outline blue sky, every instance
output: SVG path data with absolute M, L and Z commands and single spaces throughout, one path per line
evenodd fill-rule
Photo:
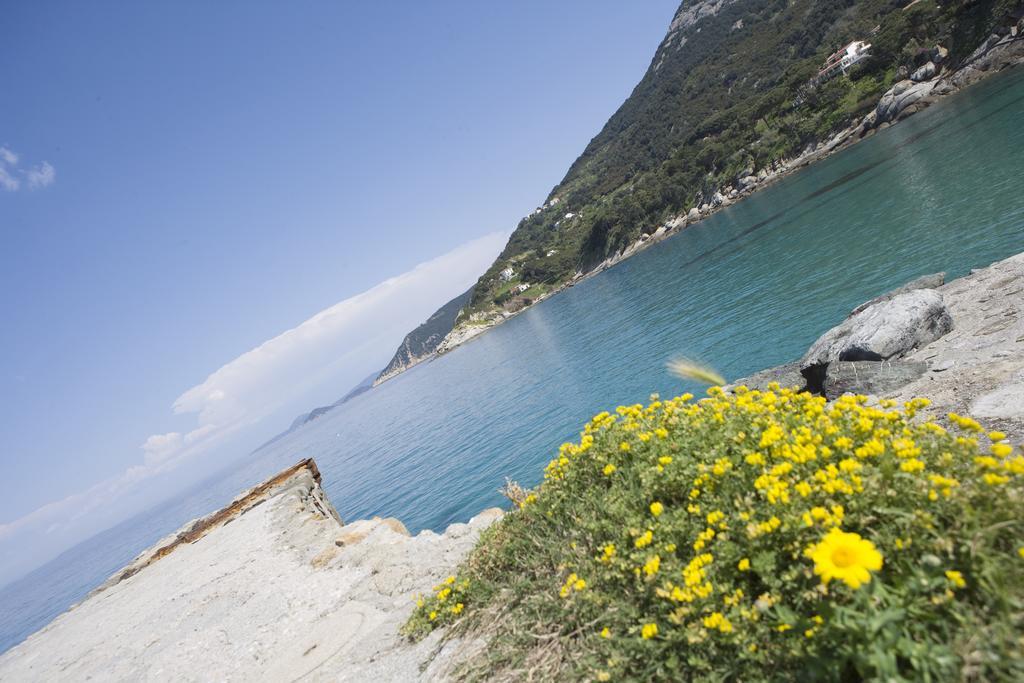
M 127 514 L 176 482 L 226 463 L 285 427 L 294 413 L 337 398 L 370 372 L 383 366 L 404 333 L 469 284 L 488 265 L 519 218 L 538 205 L 641 77 L 677 6 L 677 0 L 581 1 L 556 2 L 10 3 L 0 26 L 0 84 L 6 99 L 0 115 L 0 289 L 4 322 L 0 343 L 0 419 L 5 441 L 1 454 L 0 556 L 16 549 L 23 563 L 0 567 L 0 583 Z M 282 382 L 299 388 L 280 399 Z

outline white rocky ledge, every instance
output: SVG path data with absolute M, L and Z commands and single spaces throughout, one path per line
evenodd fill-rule
M 306 459 L 238 497 L 226 508 L 190 524 L 142 554 L 83 601 L 0 658 L 0 681 L 114 680 L 247 680 L 288 681 L 299 680 L 408 681 L 441 679 L 458 648 L 449 643 L 438 657 L 438 635 L 414 645 L 397 634 L 411 611 L 415 594 L 429 592 L 469 551 L 481 530 L 503 514 L 497 509 L 485 511 L 466 524 L 453 524 L 441 535 L 425 531 L 412 538 L 398 520 L 372 519 L 344 525 L 322 491 L 314 461 Z

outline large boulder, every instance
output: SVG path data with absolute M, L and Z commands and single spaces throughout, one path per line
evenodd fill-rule
M 861 312 L 870 306 L 880 302 L 889 300 L 902 293 L 919 289 L 934 289 L 943 285 L 945 281 L 945 272 L 940 272 L 933 274 L 925 275 L 910 281 L 903 285 L 887 293 L 863 303 L 853 309 L 850 314 L 851 316 Z
M 943 301 L 942 295 L 934 290 L 917 289 L 871 305 L 821 336 L 809 349 L 800 362 L 800 372 L 808 380 L 808 389 L 821 392 L 828 364 L 839 361 L 880 361 L 900 358 L 920 346 L 928 344 L 949 332 L 953 327 L 953 321 Z
M 879 99 L 876 109 L 876 121 L 879 123 L 895 121 L 904 111 L 920 102 L 930 95 L 936 83 L 930 81 L 926 82 L 916 83 L 911 80 L 904 80 L 897 83 Z
M 938 71 L 936 66 L 933 62 L 929 61 L 913 72 L 910 76 L 910 80 L 917 82 L 923 82 L 932 79 Z
M 884 394 L 895 390 L 923 376 L 928 369 L 927 363 L 918 361 L 860 361 L 848 362 L 841 361 L 831 363 L 827 366 L 823 387 L 823 394 L 827 399 L 832 400 L 846 393 L 863 394 Z

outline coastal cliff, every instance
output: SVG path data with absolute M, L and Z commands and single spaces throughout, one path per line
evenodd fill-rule
M 735 3 L 722 0 L 682 3 L 640 84 L 587 147 L 541 206 L 520 222 L 501 255 L 472 288 L 470 299 L 447 330 L 434 326 L 431 343 L 408 355 L 418 362 L 453 349 L 576 282 L 615 264 L 802 168 L 894 124 L 942 98 L 1024 59 L 1020 13 L 1015 2 L 952 3 L 941 7 L 928 1 L 898 6 L 879 2 L 835 3 Z M 840 78 L 818 84 L 813 77 L 822 61 L 838 46 L 857 38 L 871 38 L 872 55 Z M 410 364 L 400 348 L 386 377 L 392 377 Z
M 390 362 L 380 373 L 373 382 L 373 387 L 395 376 L 432 356 L 452 329 L 459 314 L 470 299 L 471 289 L 451 300 L 439 309 L 426 321 L 406 335 Z

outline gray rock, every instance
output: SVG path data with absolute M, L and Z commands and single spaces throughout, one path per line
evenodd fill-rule
M 934 290 L 917 289 L 871 305 L 821 336 L 810 348 L 800 362 L 800 370 L 811 390 L 819 391 L 822 387 L 828 365 L 836 361 L 887 360 L 898 358 L 945 335 L 953 328 L 953 320 L 944 304 L 942 295 Z
M 831 363 L 827 367 L 823 387 L 824 396 L 831 400 L 845 393 L 864 394 L 883 394 L 897 389 L 923 376 L 928 368 L 927 363 L 918 361 L 866 361 L 846 362 L 840 361 Z
M 910 80 L 904 80 L 897 83 L 881 97 L 876 108 L 876 121 L 881 122 L 890 122 L 896 120 L 902 112 L 930 95 L 935 83 L 929 82 L 916 83 Z
M 903 285 L 887 293 L 859 305 L 851 311 L 850 316 L 855 315 L 868 307 L 877 303 L 891 299 L 897 295 L 910 291 L 921 289 L 935 289 L 943 285 L 945 281 L 945 272 L 940 272 L 935 274 L 925 275 L 910 281 Z
M 700 218 L 701 212 L 699 208 L 695 207 L 690 209 L 687 215 L 687 220 L 691 222 L 697 222 Z
M 910 80 L 917 82 L 923 82 L 931 79 L 937 74 L 937 66 L 932 62 L 930 61 L 925 64 L 913 72 L 910 77 Z
M 750 174 L 739 179 L 738 183 L 741 189 L 745 190 L 757 184 L 759 178 Z
M 971 403 L 971 414 L 982 418 L 996 418 L 1021 420 L 1024 416 L 1024 382 L 1018 381 L 1010 381 L 991 391 L 980 396 Z
M 806 379 L 801 375 L 799 361 L 795 361 L 766 369 L 744 378 L 738 379 L 726 386 L 724 390 L 733 390 L 736 386 L 743 385 L 752 390 L 766 391 L 770 382 L 776 382 L 783 388 L 795 388 L 802 390 L 806 387 Z
M 992 35 L 978 47 L 976 51 L 964 61 L 964 66 L 950 76 L 949 80 L 954 87 L 961 88 L 971 84 L 983 78 L 987 72 L 998 71 L 1002 69 L 1024 61 L 1024 41 L 1010 37 L 1002 38 L 997 35 Z

